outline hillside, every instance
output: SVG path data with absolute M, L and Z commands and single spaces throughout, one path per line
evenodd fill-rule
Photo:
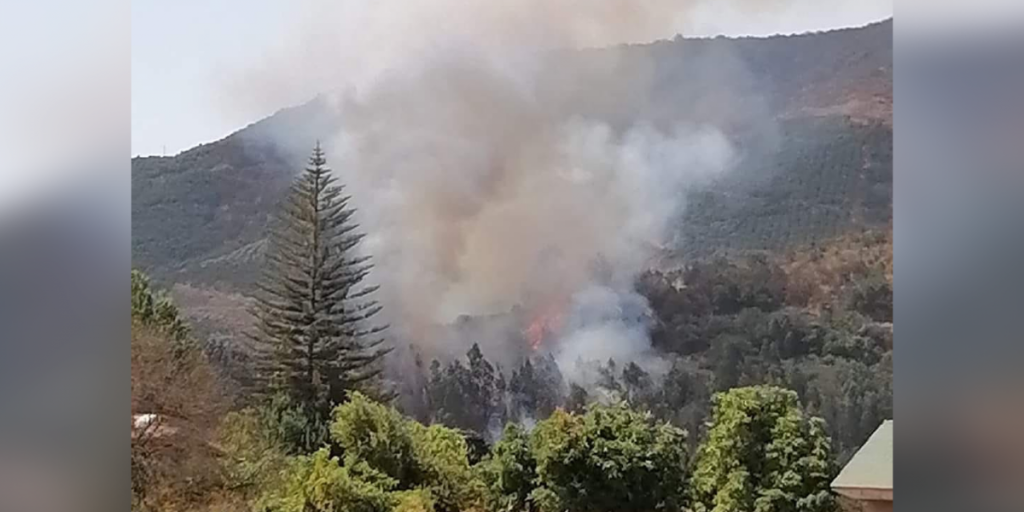
M 714 391 L 768 383 L 794 390 L 810 412 L 826 419 L 839 462 L 846 459 L 882 419 L 891 417 L 892 319 L 892 26 L 888 21 L 861 28 L 785 37 L 686 39 L 544 55 L 523 74 L 490 74 L 464 62 L 396 79 L 356 102 L 325 96 L 275 114 L 220 140 L 168 157 L 133 159 L 133 262 L 172 294 L 230 388 L 250 382 L 255 370 L 245 334 L 251 326 L 250 305 L 268 221 L 315 141 L 342 133 L 358 140 L 361 160 L 333 160 L 355 191 L 380 192 L 361 185 L 360 178 L 415 185 L 392 194 L 358 195 L 363 213 L 390 201 L 411 209 L 371 220 L 387 240 L 437 242 L 373 248 L 394 353 L 385 372 L 397 387 L 401 410 L 427 424 L 446 424 L 493 441 L 490 425 L 511 417 L 542 419 L 557 405 L 573 409 L 600 397 L 618 395 L 691 432 L 690 449 L 703 437 Z M 585 171 L 605 167 L 635 180 L 576 180 L 550 174 L 576 166 Z M 662 222 L 667 220 L 670 238 L 655 251 L 664 259 L 643 265 L 634 244 L 664 234 Z M 475 366 L 506 383 L 485 398 L 465 390 L 488 390 L 465 380 Z M 544 159 L 563 150 L 560 129 L 568 124 L 571 145 L 581 133 L 584 159 Z M 635 127 L 652 128 L 660 144 L 632 144 Z M 596 254 L 585 284 L 557 274 L 581 268 Z M 446 236 L 468 224 L 491 237 Z M 676 130 L 710 126 L 711 140 Z M 603 138 L 591 143 L 592 132 L 570 123 L 581 118 Z M 649 218 L 656 217 L 657 232 L 644 231 Z M 474 255 L 482 265 L 464 271 Z M 386 232 L 391 220 L 405 229 Z M 631 258 L 613 253 L 622 244 Z M 471 292 L 465 300 L 448 290 Z
M 758 248 L 831 236 L 857 225 L 887 223 L 891 201 L 891 158 L 892 39 L 891 20 L 857 29 L 767 38 L 673 40 L 590 52 L 593 58 L 616 52 L 612 73 L 635 71 L 642 64 L 653 70 L 652 98 L 637 100 L 628 97 L 576 106 L 612 120 L 638 118 L 669 119 L 707 103 L 714 92 L 716 70 L 729 60 L 742 67 L 750 80 L 743 87 L 781 123 L 781 145 L 761 159 L 747 161 L 732 183 L 715 185 L 689 203 L 682 239 L 698 255 L 719 248 Z M 319 99 L 302 106 L 285 110 L 222 139 L 170 157 L 145 157 L 132 159 L 132 252 L 134 265 L 175 281 L 228 282 L 233 271 L 231 254 L 257 242 L 275 202 L 279 199 L 312 139 L 335 124 Z M 651 109 L 661 95 L 672 98 L 678 112 Z M 581 78 L 585 72 L 561 70 Z
M 542 93 L 556 99 L 559 105 L 618 126 L 641 122 L 663 125 L 681 121 L 712 121 L 742 144 L 746 155 L 737 171 L 686 198 L 686 208 L 671 246 L 672 260 L 699 258 L 722 252 L 785 248 L 820 241 L 865 228 L 888 226 L 891 216 L 892 20 L 858 28 L 800 35 L 758 38 L 673 39 L 646 44 L 585 51 L 565 65 L 554 55 L 543 72 L 551 79 Z M 340 123 L 324 98 L 283 110 L 215 142 L 204 144 L 171 157 L 132 158 L 132 263 L 169 287 L 176 285 L 186 309 L 207 333 L 227 332 L 241 320 L 245 293 L 250 292 L 266 223 L 312 143 L 320 134 L 333 132 Z M 643 90 L 617 89 L 617 76 L 643 76 Z M 771 141 L 749 136 L 751 132 L 777 133 Z
M 748 162 L 736 173 L 727 179 L 692 194 L 688 201 L 681 227 L 679 244 L 684 256 L 703 257 L 715 252 L 731 253 L 749 250 L 776 250 L 823 241 L 860 228 L 883 227 L 892 217 L 892 130 L 879 121 L 862 124 L 845 117 L 830 117 L 785 120 L 782 124 L 782 137 L 786 142 L 775 152 L 758 161 Z

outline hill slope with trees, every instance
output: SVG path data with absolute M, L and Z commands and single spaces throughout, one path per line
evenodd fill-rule
M 723 65 L 737 70 L 744 83 L 726 100 L 740 102 L 730 108 L 757 111 L 758 122 L 779 123 L 779 146 L 745 161 L 732 180 L 695 193 L 680 224 L 679 248 L 699 257 L 718 250 L 772 248 L 825 238 L 860 228 L 884 226 L 891 217 L 891 177 L 892 20 L 865 27 L 801 35 L 754 38 L 683 39 L 584 52 L 579 69 L 552 64 L 552 79 L 602 81 L 589 73 L 588 63 L 599 62 L 609 76 L 650 71 L 649 97 L 611 96 L 615 101 L 586 99 L 570 107 L 613 122 L 671 122 L 681 116 L 721 115 L 716 111 L 701 113 L 707 105 L 717 104 Z M 301 106 L 286 109 L 222 139 L 169 157 L 148 156 L 132 158 L 132 263 L 164 283 L 183 282 L 212 285 L 231 291 L 251 291 L 256 259 L 272 210 L 281 199 L 315 138 L 340 126 L 323 97 Z
M 555 79 L 586 78 L 593 62 L 615 62 L 602 72 L 625 73 L 652 68 L 649 97 L 589 95 L 568 106 L 615 124 L 660 123 L 709 116 L 742 147 L 744 158 L 737 169 L 689 193 L 662 260 L 635 278 L 634 289 L 650 307 L 649 336 L 656 365 L 616 359 L 570 364 L 540 350 L 509 361 L 473 345 L 464 357 L 432 359 L 410 347 L 396 395 L 378 383 L 355 386 L 395 340 L 380 344 L 369 318 L 377 306 L 355 287 L 370 269 L 347 253 L 357 242 L 341 190 L 320 190 L 318 165 L 295 175 L 319 134 L 336 132 L 339 122 L 324 97 L 279 113 L 220 140 L 173 156 L 132 159 L 133 265 L 152 276 L 154 285 L 169 289 L 182 310 L 154 291 L 143 274 L 133 274 L 133 357 L 154 369 L 133 375 L 133 413 L 164 415 L 183 409 L 192 452 L 184 454 L 139 441 L 133 462 L 140 468 L 136 499 L 142 508 L 166 509 L 163 500 L 199 503 L 225 499 L 241 510 L 504 510 L 784 510 L 795 501 L 805 510 L 834 510 L 827 483 L 834 471 L 892 411 L 892 234 L 891 21 L 856 29 L 772 38 L 677 40 L 586 51 L 575 69 L 552 69 Z M 180 386 L 217 406 L 190 413 L 186 396 L 148 396 L 176 374 L 197 376 Z M 721 64 L 743 70 L 729 109 L 703 108 L 718 101 Z M 203 487 L 192 494 L 174 475 L 193 472 Z M 762 442 L 727 445 L 723 440 L 753 436 Z M 292 231 L 280 231 L 282 218 L 291 218 Z M 188 341 L 187 359 L 175 346 Z M 255 346 L 242 341 L 259 330 Z

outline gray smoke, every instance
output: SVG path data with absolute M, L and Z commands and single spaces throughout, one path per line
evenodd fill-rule
M 602 0 L 584 2 L 527 0 L 466 3 L 453 0 L 418 0 L 406 2 L 341 3 L 317 12 L 295 47 L 311 50 L 270 56 L 266 68 L 245 77 L 248 102 L 306 87 L 295 83 L 332 84 L 331 104 L 342 121 L 339 131 L 324 137 L 330 162 L 350 190 L 363 228 L 369 235 L 361 248 L 373 255 L 381 303 L 400 347 L 413 343 L 429 356 L 458 356 L 476 341 L 490 357 L 507 364 L 529 352 L 520 330 L 536 316 L 553 307 L 566 321 L 546 346 L 562 363 L 584 357 L 653 363 L 644 311 L 648 306 L 633 288 L 633 279 L 662 251 L 682 210 L 686 191 L 730 171 L 743 156 L 732 132 L 744 129 L 747 137 L 771 139 L 772 124 L 737 58 L 720 51 L 705 56 L 701 86 L 675 93 L 658 90 L 660 75 L 687 77 L 688 61 L 655 64 L 650 53 L 619 47 L 581 51 L 586 48 L 671 37 L 681 30 L 690 11 L 701 2 Z M 490 328 L 457 329 L 467 314 Z M 288 73 L 289 69 L 314 69 L 312 78 Z
M 662 130 L 642 123 L 618 131 L 600 119 L 558 112 L 515 87 L 510 78 L 537 80 L 541 77 L 508 76 L 484 67 L 464 67 L 428 70 L 429 74 L 397 79 L 362 101 L 344 107 L 345 127 L 333 143 L 335 167 L 344 171 L 370 234 L 364 248 L 375 256 L 385 306 L 403 337 L 429 331 L 429 326 L 451 322 L 460 315 L 491 315 L 522 307 L 528 312 L 564 297 L 573 297 L 604 280 L 606 289 L 631 294 L 633 277 L 654 257 L 668 235 L 669 223 L 678 216 L 686 189 L 730 169 L 737 156 L 729 139 L 715 126 L 682 124 Z M 421 340 L 421 345 L 448 345 L 449 339 Z M 475 340 L 486 346 L 493 340 Z M 489 346 L 491 353 L 504 347 Z

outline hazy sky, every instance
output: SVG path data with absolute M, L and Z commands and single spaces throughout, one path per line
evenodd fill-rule
M 246 70 L 258 69 L 263 61 L 294 33 L 304 14 L 301 2 L 283 2 L 279 0 L 183 0 L 172 2 L 157 0 L 134 0 L 132 4 L 132 148 L 132 155 L 173 154 L 202 143 L 218 139 L 287 105 L 269 105 L 243 108 L 230 97 L 239 77 Z M 721 1 L 707 2 L 714 8 L 701 8 L 683 31 L 689 35 L 790 33 L 864 24 L 892 16 L 892 0 L 789 0 L 783 9 L 753 15 L 750 11 Z M 757 5 L 749 0 L 741 0 L 736 4 Z M 675 34 L 662 34 L 667 39 Z

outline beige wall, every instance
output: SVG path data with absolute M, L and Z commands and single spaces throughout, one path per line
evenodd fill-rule
M 869 500 L 855 499 L 844 496 L 839 496 L 840 509 L 844 512 L 893 512 L 893 502 L 886 500 Z
M 864 502 L 862 508 L 863 512 L 893 512 L 893 501 L 868 501 Z

